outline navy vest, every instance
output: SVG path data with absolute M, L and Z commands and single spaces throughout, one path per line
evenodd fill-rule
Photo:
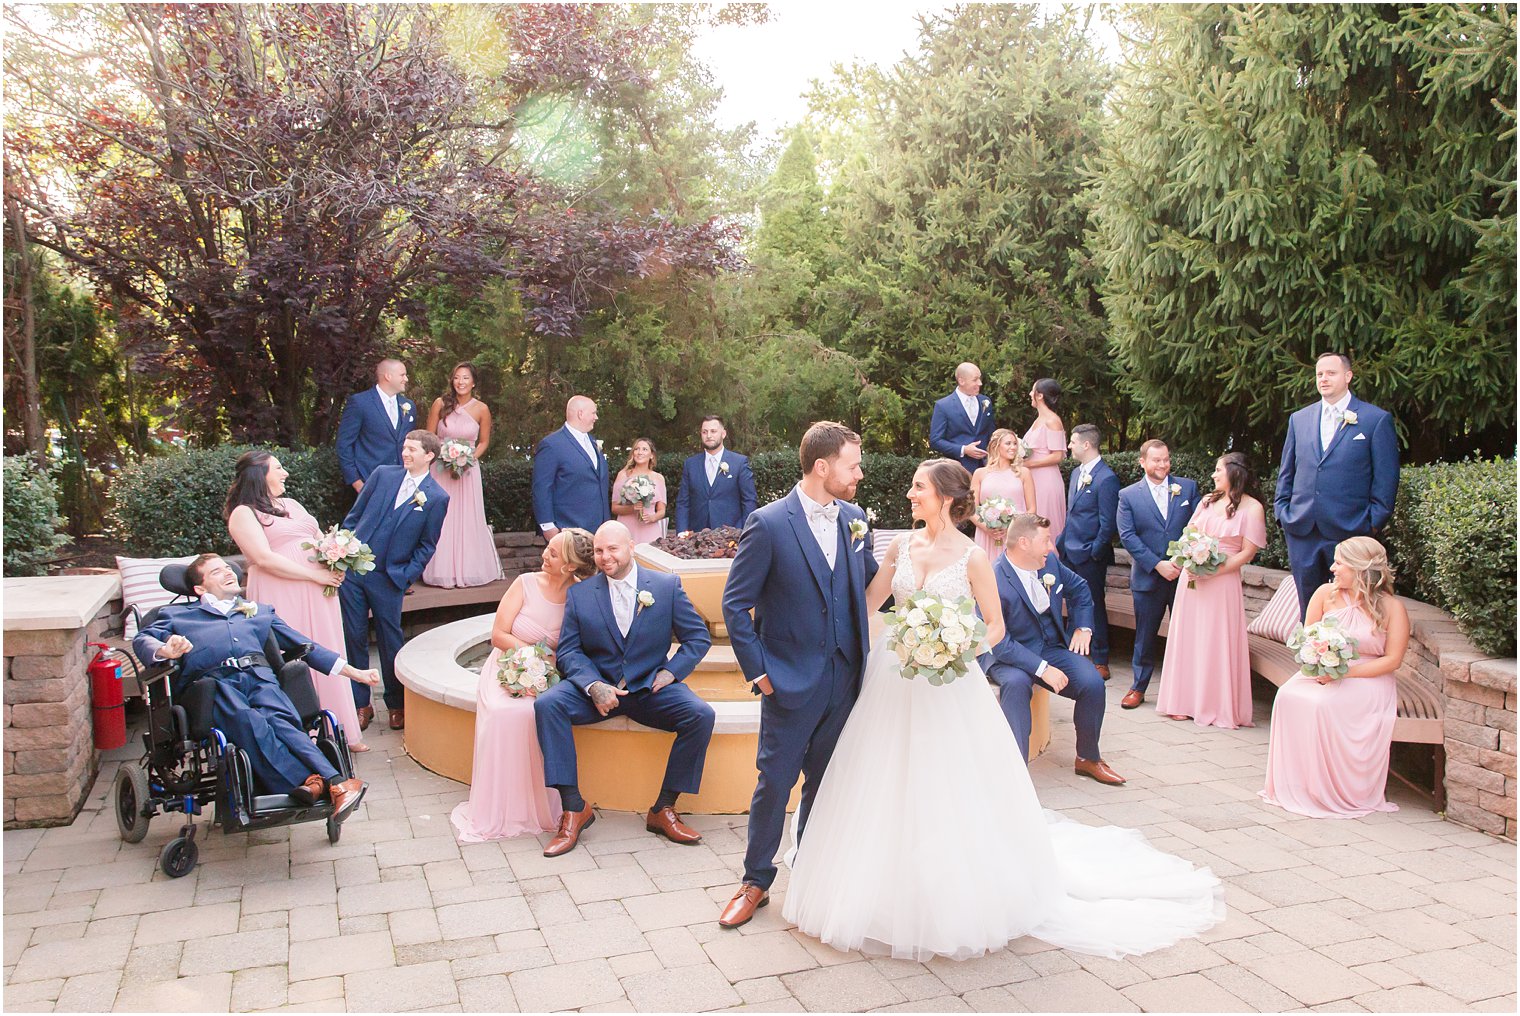
M 847 555 L 851 553 L 851 541 L 845 533 L 841 532 L 829 589 L 827 610 L 831 620 L 829 650 L 838 651 L 851 661 L 860 659 L 860 647 L 855 645 L 855 630 L 854 603 L 850 594 L 849 571 L 851 563 Z
M 1065 645 L 1065 641 L 1062 637 L 1049 609 L 1038 615 L 1042 634 L 1047 644 Z

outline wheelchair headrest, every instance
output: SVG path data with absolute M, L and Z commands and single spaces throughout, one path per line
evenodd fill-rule
M 193 599 L 196 595 L 192 585 L 187 581 L 186 572 L 188 566 L 184 564 L 174 563 L 163 566 L 159 578 L 160 584 L 163 588 L 177 595 L 189 597 Z M 242 569 L 235 563 L 228 560 L 228 564 L 242 584 L 244 577 Z

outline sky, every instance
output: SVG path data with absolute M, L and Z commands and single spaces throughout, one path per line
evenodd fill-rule
M 711 70 L 725 92 L 718 113 L 721 126 L 732 127 L 754 120 L 762 138 L 801 118 L 807 109 L 804 97 L 811 80 L 828 78 L 834 65 L 861 62 L 888 66 L 916 47 L 919 29 L 917 15 L 945 11 L 950 5 L 877 0 L 871 3 L 814 1 L 810 3 L 772 3 L 770 20 L 765 24 L 709 26 L 698 39 L 695 53 Z M 1093 18 L 1094 32 L 1112 58 L 1117 58 L 1118 42 L 1111 28 L 1096 11 Z

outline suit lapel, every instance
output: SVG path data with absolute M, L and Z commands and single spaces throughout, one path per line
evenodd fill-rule
M 609 632 L 614 644 L 621 647 L 625 641 L 617 624 L 615 614 L 612 607 L 610 582 L 604 573 L 599 573 L 593 581 L 598 584 L 592 591 L 592 597 L 598 605 L 605 625 Z
M 629 645 L 633 644 L 636 633 L 640 627 L 642 616 L 645 610 L 637 601 L 637 594 L 636 594 L 632 617 L 626 642 Z M 649 590 L 647 568 L 638 568 L 636 586 L 639 593 Z
M 795 489 L 789 497 L 788 516 L 790 524 L 821 593 L 827 598 L 830 580 L 830 570 L 809 524 Z
M 1336 429 L 1328 446 L 1320 457 L 1319 461 L 1322 465 L 1345 438 L 1351 427 L 1343 421 Z M 1346 412 L 1356 412 L 1359 404 L 1354 397 L 1347 403 Z
M 1062 587 L 1058 568 L 1052 566 L 1053 555 L 1048 557 L 1037 573 L 1043 584 L 1046 575 L 1054 576 L 1055 581 L 1047 585 L 1047 593 L 1049 602 L 1048 613 L 1057 631 L 1065 641 L 1066 635 L 1063 618 L 1064 608 L 1064 598 L 1059 591 Z
M 1030 599 L 1021 579 L 1005 554 L 999 554 L 998 567 L 1003 569 L 1011 585 L 1031 615 L 1035 617 L 1036 623 L 1038 622 L 1038 613 Z

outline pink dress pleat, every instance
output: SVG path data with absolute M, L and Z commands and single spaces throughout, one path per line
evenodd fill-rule
M 1022 480 L 1021 476 L 1010 468 L 1000 470 L 984 470 L 982 474 L 980 504 L 993 497 L 1001 497 L 1014 503 L 1020 511 L 1027 511 Z M 977 527 L 974 534 L 975 543 L 993 560 L 1004 550 L 1003 546 L 994 542 L 988 534 Z
M 447 512 L 434 554 L 421 577 L 424 583 L 437 587 L 452 588 L 484 585 L 502 578 L 500 560 L 485 514 L 482 483 L 479 464 L 471 468 L 458 478 L 447 468 L 436 462 L 432 468 L 433 477 L 450 496 Z M 439 423 L 439 439 L 460 439 L 474 444 L 479 441 L 480 425 L 464 408 L 457 408 Z
M 1308 817 L 1355 818 L 1377 811 L 1397 811 L 1397 805 L 1384 800 L 1397 707 L 1397 686 L 1394 674 L 1368 678 L 1347 678 L 1324 685 L 1300 672 L 1279 688 L 1273 705 L 1265 786 L 1259 795 L 1269 803 Z M 1375 629 L 1371 617 L 1354 605 L 1330 612 L 1357 640 L 1362 659 L 1383 656 L 1387 634 Z
M 640 521 L 637 514 L 614 516 L 629 529 L 635 544 L 648 544 L 663 537 L 663 520 L 647 523 Z M 655 471 L 651 476 L 656 489 L 655 504 L 668 503 L 666 495 L 666 485 L 664 476 Z M 611 496 L 613 504 L 618 504 L 620 495 L 627 478 L 621 474 L 614 482 Z
M 1196 588 L 1190 588 L 1187 574 L 1178 580 L 1164 657 L 1156 709 L 1163 714 L 1189 716 L 1199 725 L 1211 725 L 1227 729 L 1253 725 L 1249 655 L 1240 572 L 1195 576 Z M 1243 510 L 1232 519 L 1225 515 L 1227 500 L 1222 499 L 1196 509 L 1190 523 L 1218 540 L 1221 551 L 1230 556 L 1241 550 L 1243 538 L 1260 548 L 1266 544 L 1264 519 L 1246 520 Z
M 536 733 L 533 697 L 512 697 L 498 684 L 497 666 L 502 652 L 493 648 L 482 667 L 477 696 L 472 780 L 469 799 L 455 808 L 451 817 L 459 842 L 480 842 L 556 829 L 562 811 L 558 792 L 544 786 L 544 764 Z M 513 623 L 512 635 L 528 644 L 545 640 L 552 650 L 557 646 L 566 605 L 546 600 L 540 588 L 540 572 L 522 574 L 515 581 L 523 590 L 523 605 Z
M 345 648 L 339 597 L 323 595 L 323 587 L 314 582 L 283 578 L 256 566 L 249 566 L 247 578 L 247 599 L 270 604 L 289 625 L 315 643 L 343 656 Z M 272 551 L 292 561 L 309 565 L 311 552 L 301 547 L 302 542 L 314 542 L 321 534 L 320 524 L 298 503 L 287 497 L 277 501 L 289 514 L 285 518 L 255 513 Z M 363 743 L 350 680 L 340 675 L 323 674 L 313 669 L 312 675 L 321 706 L 335 715 L 351 744 Z
M 1053 465 L 1035 467 L 1030 470 L 1035 491 L 1036 512 L 1050 521 L 1050 536 L 1053 544 L 1063 531 L 1066 518 L 1067 489 L 1058 463 Z M 1066 451 L 1065 430 L 1051 430 L 1042 426 L 1037 421 L 1024 436 L 1025 443 L 1030 447 L 1032 455 Z

